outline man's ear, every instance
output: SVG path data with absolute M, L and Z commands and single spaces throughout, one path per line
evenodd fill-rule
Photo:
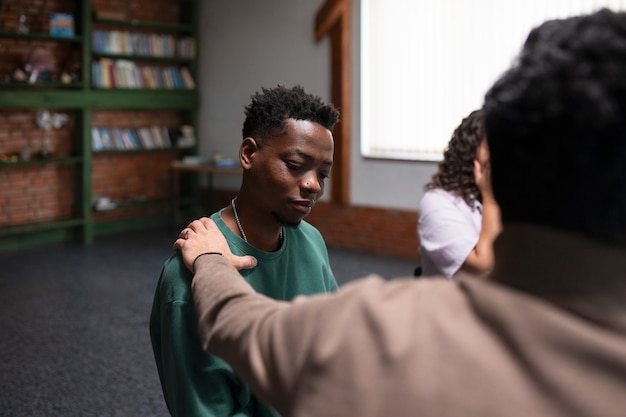
M 254 138 L 250 137 L 244 138 L 240 147 L 239 156 L 241 165 L 243 169 L 248 169 L 250 168 L 255 155 L 259 149 L 257 144 Z

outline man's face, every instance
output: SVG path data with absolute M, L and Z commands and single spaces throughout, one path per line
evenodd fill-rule
M 285 134 L 263 141 L 261 146 L 250 157 L 250 178 L 254 183 L 253 192 L 258 209 L 266 211 L 282 224 L 295 227 L 311 210 L 324 191 L 325 181 L 330 174 L 332 168 L 334 144 L 332 133 L 324 127 L 312 121 L 288 119 Z

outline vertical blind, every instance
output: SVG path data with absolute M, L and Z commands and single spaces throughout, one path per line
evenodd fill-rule
M 615 10 L 626 10 L 626 0 L 413 0 L 361 0 L 361 43 L 360 82 L 361 154 L 366 157 L 411 160 L 439 161 L 453 131 L 465 116 L 482 105 L 484 94 L 503 71 L 507 69 L 519 51 L 530 30 L 547 19 L 560 18 L 594 11 L 603 7 Z

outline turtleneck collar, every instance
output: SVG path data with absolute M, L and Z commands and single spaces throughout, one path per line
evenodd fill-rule
M 494 244 L 496 263 L 494 271 L 490 274 L 489 279 L 548 300 L 595 321 L 626 328 L 626 248 L 607 245 L 579 235 L 537 225 L 518 223 L 506 223 L 501 234 Z

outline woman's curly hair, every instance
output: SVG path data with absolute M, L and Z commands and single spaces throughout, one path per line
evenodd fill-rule
M 482 110 L 475 110 L 467 116 L 455 130 L 444 152 L 444 157 L 438 166 L 438 170 L 432 177 L 430 182 L 425 185 L 425 190 L 440 188 L 462 198 L 469 206 L 473 206 L 475 200 L 481 201 L 481 196 L 474 179 L 474 161 L 477 149 L 486 137 L 483 114 Z

